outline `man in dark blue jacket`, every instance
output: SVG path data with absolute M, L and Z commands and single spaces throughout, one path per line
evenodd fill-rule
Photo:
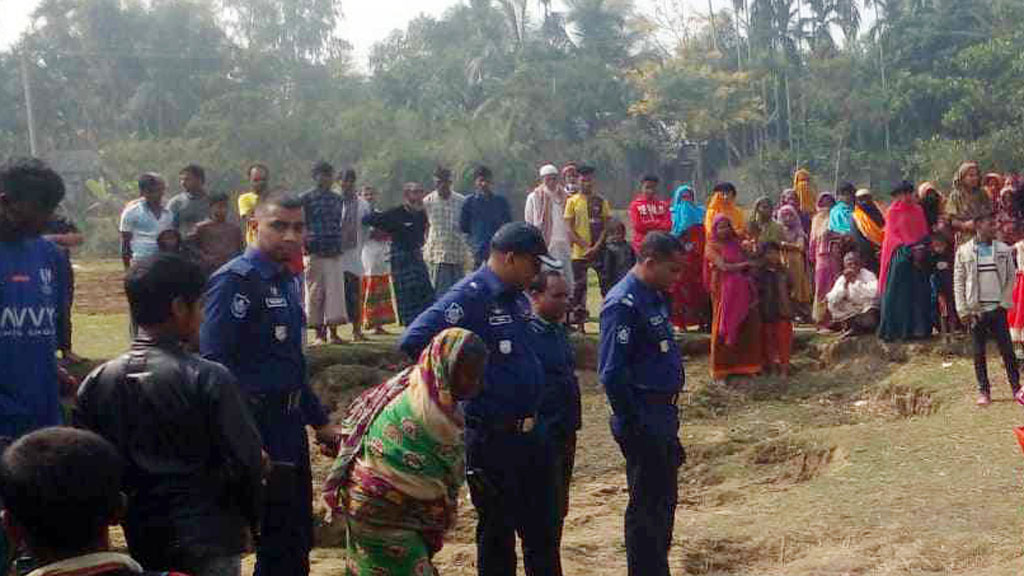
M 328 424 L 327 414 L 309 386 L 306 363 L 302 347 L 305 325 L 298 278 L 285 266 L 301 248 L 304 231 L 304 212 L 300 197 L 286 193 L 276 193 L 260 199 L 255 211 L 257 242 L 242 255 L 227 263 L 209 279 L 199 346 L 204 357 L 226 365 L 248 399 L 273 468 L 267 485 L 255 574 L 261 576 L 309 574 L 308 555 L 312 545 L 312 490 L 306 426 L 313 426 L 319 444 L 336 448 L 340 430 Z
M 600 317 L 599 377 L 612 408 L 611 430 L 625 458 L 630 497 L 625 516 L 625 537 L 629 576 L 669 576 L 668 553 L 671 544 L 678 489 L 677 473 L 686 456 L 678 440 L 679 416 L 677 401 L 684 382 L 681 352 L 673 336 L 665 294 L 679 273 L 678 257 L 682 248 L 677 238 L 661 232 L 648 234 L 641 245 L 637 265 L 607 294 Z
M 415 320 L 400 340 L 401 349 L 415 359 L 435 335 L 446 328 L 457 326 L 476 332 L 487 344 L 490 351 L 482 394 L 464 404 L 466 419 L 466 468 L 471 497 L 479 518 L 476 532 L 478 571 L 481 576 L 502 576 L 516 574 L 516 533 L 522 538 L 526 573 L 530 576 L 547 576 L 555 572 L 557 561 L 554 488 L 550 479 L 550 455 L 537 420 L 544 383 L 544 370 L 536 353 L 529 323 L 531 315 L 529 303 L 523 291 L 539 273 L 542 263 L 560 268 L 560 262 L 549 257 L 541 232 L 530 224 L 519 222 L 501 226 L 491 242 L 487 264 L 462 280 Z
M 474 264 L 477 269 L 487 261 L 493 236 L 503 225 L 512 221 L 510 205 L 505 197 L 496 195 L 492 189 L 492 172 L 487 166 L 479 166 L 474 173 L 475 192 L 466 198 L 461 211 L 459 222 L 460 230 L 466 235 L 474 257 Z

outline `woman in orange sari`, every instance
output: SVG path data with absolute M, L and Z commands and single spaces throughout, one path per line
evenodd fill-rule
M 730 221 L 725 215 L 719 215 L 714 221 L 712 227 L 712 238 L 705 250 L 710 272 L 709 284 L 713 307 L 711 346 L 711 372 L 713 380 L 724 381 L 728 376 L 755 375 L 762 371 L 763 361 L 760 317 L 756 303 L 756 290 L 749 274 L 752 265 L 743 249 Z
M 735 233 L 740 236 L 746 236 L 747 223 L 745 215 L 735 202 L 737 191 L 733 184 L 727 182 L 717 184 L 709 201 L 704 221 L 704 227 L 709 243 L 713 238 L 712 225 L 718 216 L 723 215 L 729 220 Z

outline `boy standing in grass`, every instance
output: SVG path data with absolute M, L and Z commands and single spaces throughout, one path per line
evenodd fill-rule
M 1018 403 L 1024 404 L 1024 396 L 1021 391 L 1019 370 L 1013 350 L 1007 319 L 1007 311 L 1013 307 L 1012 294 L 1016 275 L 1011 247 L 995 239 L 995 223 L 992 213 L 975 216 L 972 222 L 974 236 L 962 244 L 957 250 L 954 268 L 954 291 L 957 312 L 970 329 L 973 341 L 975 369 L 979 392 L 977 406 L 988 406 L 991 402 L 991 390 L 987 369 L 986 346 L 989 339 L 994 339 L 999 347 L 1013 395 Z

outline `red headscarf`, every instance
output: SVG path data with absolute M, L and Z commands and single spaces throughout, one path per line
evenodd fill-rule
M 879 278 L 879 294 L 883 294 L 885 287 L 890 261 L 898 247 L 916 244 L 929 235 L 929 228 L 923 208 L 908 196 L 895 201 L 890 205 L 886 218 L 885 232 L 881 252 L 881 266 Z

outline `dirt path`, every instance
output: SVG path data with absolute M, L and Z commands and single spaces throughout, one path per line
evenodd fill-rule
M 795 377 L 787 383 L 766 379 L 709 387 L 705 357 L 687 361 L 689 392 L 685 398 L 682 440 L 690 458 L 680 476 L 680 499 L 671 563 L 674 574 L 715 574 L 800 576 L 929 574 L 1014 575 L 1024 574 L 1024 505 L 1024 458 L 1011 430 L 1024 422 L 1024 409 L 1012 403 L 995 354 L 990 366 L 997 403 L 984 411 L 973 407 L 973 368 L 967 359 L 941 357 L 936 347 L 888 350 L 866 337 L 833 354 L 825 367 L 806 354 L 800 354 Z M 583 372 L 584 418 L 563 552 L 566 575 L 625 575 L 622 517 L 626 502 L 623 460 L 607 429 L 607 407 L 592 372 Z M 97 357 L 108 357 L 122 348 L 125 320 L 115 284 L 121 282 L 115 266 L 106 265 L 88 276 L 80 310 L 95 310 L 99 313 L 80 315 L 76 343 L 95 345 Z M 442 574 L 475 574 L 474 513 L 464 497 L 457 526 L 436 561 Z M 343 550 L 325 547 L 313 551 L 314 576 L 342 575 Z M 331 462 L 315 453 L 314 467 L 320 479 Z M 342 407 L 355 390 L 346 390 L 330 400 Z M 109 304 L 118 314 L 101 312 Z
M 1024 417 L 1021 407 L 1003 400 L 984 412 L 972 407 L 972 367 L 966 360 L 926 356 L 901 365 L 868 352 L 820 371 L 813 360 L 802 359 L 798 376 L 787 384 L 772 378 L 710 389 L 700 359 L 691 363 L 683 441 L 690 458 L 680 477 L 680 498 L 671 563 L 675 574 L 769 574 L 807 576 L 854 574 L 1021 574 L 1020 536 L 1024 517 L 1019 502 L 1024 459 L 1011 431 Z M 606 404 L 592 373 L 583 373 L 584 421 L 563 551 L 566 574 L 620 575 L 626 573 L 621 519 L 627 501 L 622 457 L 608 430 Z M 475 574 L 474 519 L 472 508 L 464 499 L 458 526 L 436 561 L 442 574 Z M 338 574 L 342 551 L 321 548 L 316 555 L 316 574 Z

